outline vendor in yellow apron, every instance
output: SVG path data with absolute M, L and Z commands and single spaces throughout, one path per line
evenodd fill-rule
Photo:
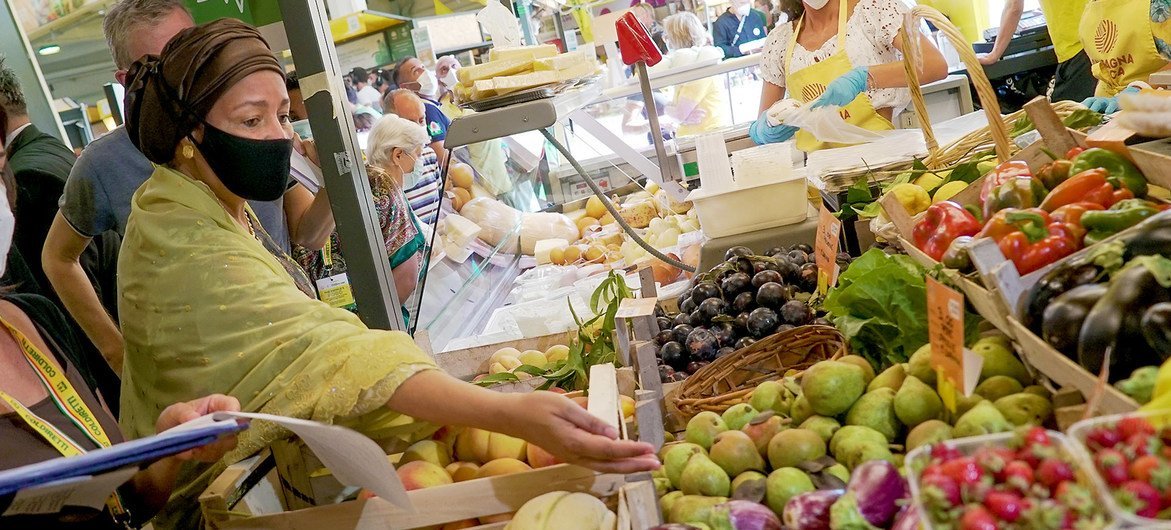
M 785 60 L 786 86 L 790 98 L 798 99 L 803 104 L 808 104 L 814 101 L 824 93 L 829 83 L 853 69 L 846 50 L 846 27 L 848 19 L 848 0 L 840 0 L 839 5 L 839 15 L 837 37 L 837 50 L 831 57 L 794 72 L 792 68 L 792 58 L 803 23 L 803 17 L 799 19 L 790 41 Z M 873 131 L 890 130 L 894 129 L 893 123 L 876 112 L 867 93 L 863 91 L 849 104 L 841 109 L 842 118 L 849 123 Z M 820 142 L 810 133 L 800 130 L 796 134 L 798 148 L 806 153 L 825 148 L 841 147 L 840 145 Z
M 1155 46 L 1151 24 L 1150 1 L 1122 0 L 1092 0 L 1086 4 L 1079 27 L 1079 34 L 1085 50 L 1092 64 L 1093 76 L 1099 80 L 1095 93 L 1097 97 L 1115 97 L 1131 83 L 1137 81 L 1146 82 L 1151 74 L 1165 67 L 1168 61 L 1160 55 Z

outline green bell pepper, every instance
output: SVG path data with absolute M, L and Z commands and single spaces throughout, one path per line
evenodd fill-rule
M 1008 208 L 1025 209 L 1037 207 L 1042 203 L 1048 193 L 1044 186 L 1039 179 L 1031 176 L 1017 176 L 1005 181 L 993 189 L 984 202 L 983 219 L 991 219 L 996 212 Z
M 1090 148 L 1074 157 L 1069 171 L 1069 175 L 1075 175 L 1089 169 L 1100 168 L 1106 169 L 1108 173 L 1107 180 L 1116 188 L 1126 187 L 1138 198 L 1144 198 L 1148 191 L 1147 181 L 1139 169 L 1131 162 L 1121 155 L 1103 148 Z
M 1082 215 L 1081 220 L 1082 225 L 1087 231 L 1084 241 L 1084 246 L 1089 246 L 1139 223 L 1143 220 L 1159 212 L 1160 208 L 1154 203 L 1141 199 L 1128 199 L 1113 205 L 1109 210 L 1087 211 Z

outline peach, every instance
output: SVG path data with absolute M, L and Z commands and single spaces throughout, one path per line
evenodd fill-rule
M 519 460 L 511 458 L 500 458 L 485 463 L 477 472 L 477 478 L 481 478 L 505 475 L 524 472 L 533 470 L 528 465 Z
M 444 485 L 452 483 L 452 479 L 445 469 L 429 462 L 419 460 L 400 465 L 396 471 L 406 490 L 409 491 Z
M 474 463 L 468 462 L 453 462 L 444 469 L 452 476 L 454 482 L 460 482 L 475 479 L 480 466 Z
M 431 439 L 445 443 L 450 449 L 455 447 L 458 435 L 465 429 L 463 427 L 453 426 L 442 426 L 432 435 Z
M 621 408 L 623 418 L 631 418 L 634 414 L 636 405 L 635 401 L 631 396 L 621 395 L 619 397 Z
M 399 461 L 400 465 L 415 461 L 424 461 L 432 463 L 440 467 L 444 467 L 451 463 L 452 450 L 446 443 L 434 440 L 423 440 L 413 444 L 403 453 L 402 457 Z
M 557 458 L 547 451 L 531 443 L 527 445 L 527 461 L 529 465 L 535 469 L 550 466 L 561 463 Z
M 510 458 L 521 460 L 525 458 L 527 443 L 523 440 L 502 434 L 498 433 L 489 433 L 488 441 L 486 448 L 477 446 L 477 450 L 483 450 L 478 454 L 481 462 L 487 462 L 498 459 L 505 458 Z
M 455 448 L 455 459 L 459 461 L 481 463 L 483 462 L 479 455 L 485 452 L 488 442 L 490 433 L 481 429 L 467 428 L 460 433 L 457 438 Z
M 577 396 L 577 397 L 570 398 L 576 403 L 583 408 L 588 409 L 588 398 L 584 396 Z

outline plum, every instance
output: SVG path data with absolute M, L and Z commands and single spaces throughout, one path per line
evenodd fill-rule
M 780 314 L 785 323 L 797 326 L 804 325 L 810 322 L 815 317 L 810 307 L 806 304 L 797 300 L 790 300 L 781 307 Z
M 783 277 L 780 272 L 773 270 L 764 270 L 754 275 L 751 279 L 751 283 L 753 287 L 758 288 L 767 283 L 783 283 Z
M 689 313 L 683 313 L 681 312 L 671 319 L 673 324 L 672 328 L 676 327 L 680 325 L 690 325 L 690 317 Z
M 693 361 L 688 363 L 685 370 L 688 375 L 693 374 L 704 366 L 697 361 Z
M 716 335 L 706 328 L 696 328 L 689 333 L 685 345 L 693 359 L 706 360 L 711 360 L 720 346 Z
M 789 324 L 781 324 L 775 329 L 774 333 L 779 333 L 793 329 L 797 327 Z
M 697 306 L 704 300 L 711 298 L 722 298 L 722 293 L 720 289 L 714 282 L 705 281 L 697 283 L 693 288 L 692 287 L 690 301 L 694 302 Z
M 708 321 L 703 312 L 697 309 L 689 315 L 689 324 L 693 327 L 697 327 L 707 325 Z
M 813 250 L 812 246 L 807 244 L 798 244 L 791 247 L 791 250 L 798 250 L 807 254 L 812 254 Z
M 781 247 L 772 247 L 767 250 L 763 255 L 774 257 L 779 254 L 787 254 L 787 250 Z
M 667 365 L 676 370 L 680 370 L 687 366 L 689 359 L 682 345 L 674 340 L 663 345 L 660 349 L 660 354 L 663 364 Z
M 756 339 L 749 337 L 742 337 L 735 342 L 734 348 L 738 350 L 750 346 L 756 342 Z
M 801 266 L 798 284 L 802 291 L 811 293 L 817 291 L 818 277 L 818 270 L 815 264 L 809 263 Z
M 771 309 L 762 307 L 754 310 L 749 314 L 747 325 L 748 331 L 756 338 L 762 338 L 773 333 L 774 330 L 778 324 L 778 317 L 775 311 Z
M 794 284 L 800 279 L 800 267 L 791 262 L 786 258 L 782 258 L 776 264 L 776 269 L 781 275 L 782 279 L 783 280 L 777 283 Z
M 749 311 L 755 307 L 755 295 L 751 292 L 743 292 L 735 296 L 730 308 L 732 312 L 739 313 Z
M 694 328 L 688 324 L 682 324 L 674 327 L 672 330 L 674 337 L 674 341 L 681 344 L 685 343 L 688 335 Z
M 721 298 L 709 298 L 700 303 L 697 311 L 709 322 L 718 315 L 726 313 L 728 310 L 728 304 Z
M 670 329 L 673 325 L 672 320 L 665 316 L 659 316 L 655 319 L 660 330 L 665 330 Z
M 726 251 L 724 256 L 726 261 L 730 261 L 737 257 L 754 255 L 754 251 L 748 247 L 742 246 L 733 246 Z
M 680 301 L 679 308 L 681 313 L 688 314 L 693 311 L 697 308 L 697 303 L 689 297 Z
M 747 274 L 740 272 L 736 272 L 726 277 L 721 283 L 720 286 L 724 296 L 731 297 L 739 293 L 744 292 L 749 290 L 751 286 L 751 277 Z
M 789 293 L 786 287 L 776 282 L 769 282 L 760 286 L 757 292 L 755 300 L 758 306 L 776 309 L 779 308 L 789 300 Z
M 755 269 L 751 260 L 745 257 L 737 257 L 726 262 L 730 264 L 738 271 L 746 274 L 750 276 L 755 274 Z
M 791 262 L 797 265 L 803 265 L 809 261 L 809 254 L 800 250 L 793 250 L 789 252 L 788 257 Z
M 670 328 L 665 330 L 661 330 L 655 337 L 655 341 L 657 345 L 662 346 L 669 342 L 674 341 L 674 334 Z
M 734 352 L 736 350 L 732 347 L 726 346 L 722 347 L 717 351 L 716 358 L 717 359 L 724 357 L 724 356 Z
M 733 325 L 735 330 L 740 333 L 743 334 L 748 332 L 747 324 L 750 312 L 744 311 L 737 315 L 733 321 Z
M 715 336 L 718 342 L 721 347 L 730 346 L 736 341 L 736 335 L 733 324 L 730 322 L 720 322 L 718 323 L 713 323 L 709 329 Z

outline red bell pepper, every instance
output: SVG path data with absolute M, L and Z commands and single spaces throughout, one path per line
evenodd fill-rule
M 1009 161 L 1001 164 L 986 176 L 981 187 L 980 197 L 981 205 L 985 202 L 994 189 L 1013 178 L 1023 176 L 1032 176 L 1028 164 L 1022 161 Z
M 1047 212 L 1052 212 L 1063 206 L 1079 202 L 1095 203 L 1107 208 L 1115 202 L 1114 197 L 1115 189 L 1107 180 L 1107 170 L 1100 168 L 1096 168 L 1081 172 L 1067 179 L 1052 190 L 1045 198 L 1040 207 Z
M 921 250 L 935 261 L 940 261 L 947 250 L 952 241 L 961 236 L 973 236 L 981 230 L 981 223 L 969 212 L 956 202 L 945 201 L 934 204 L 927 209 L 924 216 L 915 226 L 913 230 L 914 245 Z
M 1071 160 L 1086 150 L 1086 148 L 1078 146 L 1073 148 L 1069 149 L 1065 155 L 1065 159 Z
M 1077 202 L 1057 208 L 1050 215 L 1050 219 L 1054 222 L 1064 223 L 1071 228 L 1071 232 L 1077 237 L 1078 241 L 1084 241 L 1084 237 L 1087 231 L 1082 225 L 1081 219 L 1083 214 L 1089 211 L 1100 211 L 1105 209 L 1102 205 L 1089 202 Z
M 1005 235 L 999 240 L 998 245 L 1005 257 L 1013 262 L 1020 274 L 1028 274 L 1076 252 L 1081 246 L 1073 227 L 1065 223 L 1052 221 L 1047 212 L 1034 210 L 1008 212 L 1004 217 L 1006 222 L 1020 229 Z
M 1037 207 L 1042 203 L 1048 193 L 1043 184 L 1036 177 L 1026 176 L 1017 176 L 1006 181 L 991 191 L 990 195 L 986 199 L 983 206 L 984 219 L 989 219 L 998 211 L 1009 208 L 1023 209 Z

